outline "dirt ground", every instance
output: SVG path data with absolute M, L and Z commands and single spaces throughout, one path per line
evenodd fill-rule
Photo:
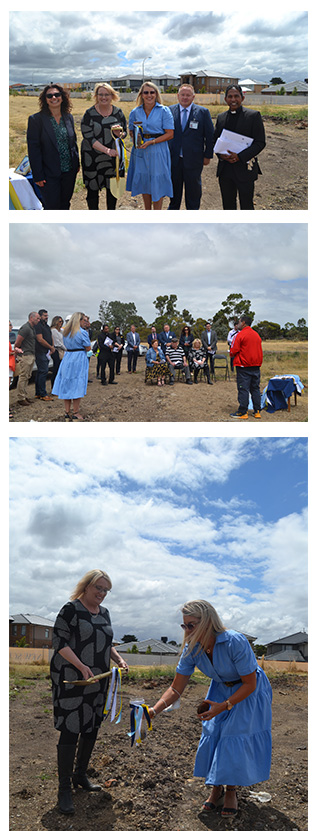
M 89 381 L 86 398 L 82 399 L 80 411 L 86 422 L 218 422 L 234 421 L 229 415 L 237 409 L 237 392 L 235 373 L 230 373 L 230 380 L 224 380 L 224 373 L 220 367 L 216 372 L 217 381 L 210 387 L 205 379 L 193 386 L 186 385 L 183 377 L 172 386 L 166 384 L 163 388 L 144 382 L 145 372 L 145 361 L 143 357 L 138 358 L 137 373 L 129 375 L 126 369 L 126 359 L 124 355 L 120 375 L 116 376 L 117 384 L 104 387 L 96 377 L 96 358 L 90 358 Z M 46 402 L 34 398 L 34 385 L 30 383 L 28 388 L 29 398 L 32 402 L 27 408 L 17 404 L 17 389 L 10 390 L 10 404 L 13 414 L 11 422 L 64 422 L 64 403 L 55 397 L 52 401 Z M 300 421 L 307 421 L 307 389 L 303 389 L 302 396 L 297 396 L 296 407 L 292 396 L 291 412 L 280 410 L 272 414 L 262 410 L 261 420 L 268 423 Z M 269 377 L 262 372 L 261 391 L 266 386 Z M 260 423 L 250 415 L 245 424 Z M 50 393 L 50 382 L 47 380 L 47 392 Z
M 308 210 L 308 188 L 307 184 L 308 162 L 308 130 L 305 122 L 297 122 L 293 124 L 278 123 L 276 119 L 264 118 L 266 134 L 266 147 L 259 157 L 259 161 L 262 171 L 255 185 L 254 205 L 256 210 Z M 216 177 L 217 162 L 215 158 L 210 164 L 203 169 L 202 180 L 203 192 L 201 204 L 201 210 L 221 210 L 222 206 L 218 181 Z M 126 193 L 118 200 L 117 209 L 122 210 L 144 210 L 142 196 L 132 198 L 130 193 Z M 77 192 L 74 193 L 71 204 L 71 210 L 87 210 L 86 190 L 77 184 Z M 100 196 L 100 208 L 106 210 L 105 201 L 105 193 Z M 169 198 L 165 197 L 163 203 L 163 209 L 167 209 L 169 202 Z M 81 116 L 75 116 L 75 121 L 79 120 L 80 127 Z M 83 182 L 80 173 L 79 182 Z M 180 209 L 186 209 L 183 203 Z
M 187 831 L 223 830 L 230 827 L 238 831 L 307 831 L 307 682 L 306 677 L 282 676 L 273 681 L 273 759 L 270 780 L 238 791 L 239 811 L 235 820 L 222 819 L 220 811 L 209 814 L 200 813 L 200 809 L 209 792 L 203 781 L 192 777 L 193 762 L 201 730 L 195 709 L 207 692 L 207 685 L 190 683 L 183 697 L 180 709 L 155 720 L 153 729 L 141 745 L 130 747 L 129 730 L 129 698 L 142 697 L 150 705 L 156 701 L 167 686 L 162 680 L 124 686 L 123 699 L 123 716 L 120 725 L 103 722 L 88 770 L 92 780 L 102 784 L 102 791 L 90 794 L 79 790 L 74 793 L 75 814 L 69 818 L 60 814 L 56 806 L 57 793 L 56 746 L 58 735 L 53 727 L 51 711 L 51 689 L 49 679 L 37 680 L 32 688 L 21 688 L 11 702 L 10 831 L 33 831 L 37 828 L 49 830 L 96 831 L 98 827 L 110 831 Z M 270 801 L 261 804 L 252 794 L 263 791 L 272 796 Z M 110 786 L 105 785 L 111 779 L 117 780 Z

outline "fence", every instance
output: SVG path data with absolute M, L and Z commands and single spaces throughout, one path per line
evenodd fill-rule
M 29 648 L 9 647 L 9 659 L 10 663 L 17 664 L 28 664 L 41 663 L 41 662 L 49 664 L 53 654 L 53 650 L 48 648 Z

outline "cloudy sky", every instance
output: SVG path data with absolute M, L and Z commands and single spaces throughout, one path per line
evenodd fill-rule
M 307 75 L 307 11 L 286 11 L 286 4 L 256 11 L 251 7 L 249 12 L 241 10 L 223 11 L 133 11 L 121 3 L 120 12 L 114 4 L 109 11 L 104 4 L 99 11 L 81 11 L 81 4 L 68 4 L 69 11 L 12 11 L 10 18 L 10 83 L 87 80 L 93 78 L 107 80 L 131 73 L 140 74 L 143 60 L 148 58 L 145 64 L 146 73 L 178 75 L 182 72 L 212 69 L 230 75 L 267 82 L 275 75 L 280 75 L 286 82 L 304 79 Z
M 139 314 L 150 324 L 157 314 L 153 302 L 158 295 L 175 293 L 178 297 L 177 309 L 187 308 L 195 318 L 213 316 L 230 293 L 241 293 L 245 299 L 250 299 L 256 322 L 266 319 L 283 325 L 307 316 L 307 224 L 301 224 L 160 224 L 89 224 L 22 224 L 10 223 L 10 318 L 14 326 L 21 325 L 33 309 L 48 308 L 50 320 L 54 314 L 66 315 L 79 310 L 85 311 L 92 320 L 98 319 L 99 302 L 115 300 L 135 303 Z
M 304 438 L 231 439 L 223 438 L 140 439 L 92 438 L 17 438 L 10 441 L 11 495 L 11 613 L 30 612 L 53 618 L 67 600 L 78 579 L 91 568 L 99 567 L 111 574 L 113 588 L 106 605 L 110 608 L 116 639 L 130 632 L 140 638 L 149 636 L 180 640 L 180 606 L 187 600 L 203 597 L 215 605 L 226 625 L 255 635 L 261 643 L 307 628 L 306 577 L 307 442 Z

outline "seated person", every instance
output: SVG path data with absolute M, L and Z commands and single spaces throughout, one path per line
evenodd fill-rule
M 167 367 L 165 357 L 161 348 L 158 344 L 158 341 L 155 339 L 152 343 L 146 354 L 146 364 L 148 372 L 148 377 L 153 378 L 157 378 L 158 387 L 165 384 L 165 376 L 167 371 Z
M 210 374 L 209 367 L 207 362 L 206 351 L 202 345 L 200 339 L 196 338 L 193 341 L 191 349 L 189 351 L 188 357 L 190 369 L 194 371 L 194 383 L 197 384 L 198 382 L 198 376 L 200 369 L 203 369 L 205 375 L 207 379 L 207 383 L 212 385 L 212 382 L 210 378 Z
M 178 345 L 178 338 L 174 336 L 171 343 L 169 343 L 166 349 L 166 358 L 169 368 L 171 376 L 170 385 L 174 385 L 175 373 L 176 369 L 181 369 L 185 375 L 187 385 L 192 385 L 189 366 L 183 349 L 182 347 Z

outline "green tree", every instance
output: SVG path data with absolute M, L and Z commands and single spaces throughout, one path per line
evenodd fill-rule
M 280 324 L 265 320 L 256 324 L 253 328 L 260 336 L 263 340 L 274 339 L 278 339 L 282 337 L 282 330 Z
M 120 301 L 101 301 L 99 308 L 99 319 L 102 325 L 107 322 L 111 330 L 116 326 L 120 326 L 121 331 L 125 333 L 130 329 L 131 324 L 134 324 L 138 330 L 142 326 L 147 326 L 146 321 L 138 314 L 135 303 L 132 302 L 124 303 Z
M 257 657 L 261 657 L 266 654 L 267 648 L 265 645 L 259 644 L 254 644 L 253 646 L 253 650 L 256 656 Z
M 135 642 L 139 639 L 136 638 L 136 636 L 129 634 L 125 634 L 121 639 L 124 643 Z
M 283 84 L 286 82 L 280 77 L 276 77 L 278 76 L 271 78 L 270 83 L 272 85 L 276 85 Z
M 15 643 L 15 647 L 22 648 L 26 648 L 30 645 L 26 642 L 26 636 L 24 636 L 20 638 L 22 639 L 16 641 Z
M 152 652 L 151 644 L 150 646 L 149 644 L 146 650 L 146 654 L 151 654 Z

